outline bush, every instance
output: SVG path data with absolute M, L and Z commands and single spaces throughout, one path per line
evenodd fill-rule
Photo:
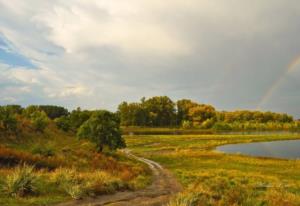
M 39 111 L 37 111 L 31 114 L 31 121 L 33 126 L 36 131 L 43 132 L 47 126 L 49 122 L 47 115 L 43 112 Z
M 32 153 L 34 154 L 38 154 L 45 157 L 50 157 L 55 155 L 54 150 L 52 148 L 37 146 L 36 146 L 32 149 Z
M 70 130 L 71 126 L 71 123 L 69 118 L 65 116 L 61 116 L 63 117 L 57 118 L 56 117 L 55 121 L 57 128 L 62 130 L 66 132 Z
M 229 124 L 222 122 L 217 122 L 217 124 L 216 122 L 212 128 L 216 130 L 232 130 L 232 128 Z
M 4 130 L 4 132 L 13 132 L 13 133 L 17 132 L 17 126 L 18 122 L 16 118 L 16 115 L 10 111 L 7 107 L 0 107 L 0 129 Z
M 170 201 L 167 205 L 168 206 L 198 206 L 199 199 L 199 195 L 195 193 L 190 193 L 192 194 L 180 194 L 174 199 Z
M 42 168 L 53 169 L 65 164 L 63 160 L 56 157 L 45 158 L 39 155 L 33 155 L 32 153 L 20 151 L 14 149 L 3 147 L 0 146 L 0 165 L 5 166 L 11 167 L 20 164 L 25 163 L 31 165 L 35 165 L 36 168 Z
M 6 194 L 13 197 L 22 197 L 33 193 L 36 192 L 36 186 L 35 188 L 36 182 L 36 178 L 33 172 L 34 168 L 33 166 L 29 166 L 24 164 L 23 166 L 18 166 L 12 174 L 7 176 L 5 180 L 3 189 Z
M 187 120 L 183 120 L 182 123 L 182 129 L 191 129 L 192 127 L 192 122 Z
M 94 196 L 102 194 L 112 193 L 118 190 L 127 189 L 128 185 L 121 180 L 105 172 L 101 171 L 96 171 L 89 173 L 79 173 L 73 169 L 68 169 L 60 168 L 53 173 L 51 178 L 53 183 L 57 185 L 62 191 L 69 195 L 74 199 L 80 199 L 86 196 Z

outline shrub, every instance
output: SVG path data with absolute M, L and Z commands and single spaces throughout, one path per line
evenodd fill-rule
M 39 155 L 34 155 L 30 153 L 26 152 L 20 151 L 13 149 L 0 146 L 0 165 L 9 167 L 19 165 L 17 164 L 25 163 L 31 165 L 35 165 L 37 169 L 38 168 L 44 168 L 53 169 L 60 166 L 65 164 L 64 161 L 56 157 L 53 157 L 45 158 Z
M 69 131 L 71 127 L 71 123 L 69 117 L 63 116 L 62 117 L 56 118 L 55 121 L 57 128 L 67 132 L 68 131 Z
M 10 196 L 17 197 L 22 197 L 29 194 L 33 194 L 36 190 L 35 183 L 36 185 L 36 178 L 33 171 L 34 167 L 33 166 L 29 166 L 24 164 L 23 166 L 18 166 L 12 174 L 7 176 L 7 177 L 4 182 L 4 188 L 3 186 L 4 193 L 5 193 Z
M 70 195 L 73 199 L 77 200 L 81 199 L 85 196 L 86 192 L 86 188 L 81 184 L 76 184 L 70 183 L 66 185 L 65 184 L 65 189 L 66 193 Z
M 45 112 L 37 111 L 31 114 L 31 121 L 33 126 L 36 131 L 43 132 L 47 126 L 49 122 L 47 115 L 46 116 Z
M 199 195 L 195 193 L 190 193 L 192 194 L 180 194 L 174 199 L 170 201 L 167 205 L 168 206 L 198 206 L 199 199 Z
M 74 199 L 80 199 L 86 196 L 93 196 L 103 194 L 112 193 L 118 190 L 127 189 L 128 185 L 118 178 L 111 175 L 105 172 L 101 171 L 96 171 L 88 173 L 79 173 L 73 169 L 67 169 L 61 168 L 53 172 L 51 179 L 62 191 L 69 195 Z
M 69 195 L 74 199 L 80 199 L 84 197 L 86 195 L 87 191 L 87 187 L 86 183 L 82 177 L 80 177 L 74 169 L 67 169 L 59 168 L 54 172 L 52 176 L 52 180 L 57 186 L 61 188 L 62 191 Z
M 182 123 L 182 128 L 184 129 L 188 129 L 192 128 L 192 122 L 187 120 L 183 120 Z
M 38 154 L 46 157 L 50 157 L 55 155 L 54 150 L 52 148 L 46 147 L 36 146 L 32 149 L 32 153 L 34 154 Z
M 4 132 L 10 132 L 14 133 L 17 132 L 17 128 L 18 122 L 16 118 L 16 114 L 12 113 L 9 109 L 10 108 L 4 107 L 0 107 L 0 130 L 4 130 Z

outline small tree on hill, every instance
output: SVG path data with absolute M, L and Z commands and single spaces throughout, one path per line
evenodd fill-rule
M 57 118 L 54 120 L 56 124 L 57 128 L 58 128 L 66 132 L 70 130 L 71 126 L 69 117 L 63 116 L 58 118 Z
M 17 120 L 15 116 L 15 114 L 11 113 L 9 109 L 6 107 L 0 107 L 0 130 L 4 130 L 5 132 L 9 132 L 16 133 L 17 131 Z
M 84 138 L 89 140 L 95 143 L 96 144 L 99 151 L 102 152 L 105 145 L 106 146 L 110 148 L 108 149 L 114 150 L 119 148 L 123 148 L 126 146 L 124 140 L 121 135 L 120 125 L 120 121 L 116 114 L 106 111 L 97 111 L 93 113 L 93 115 L 84 123 L 83 123 L 79 129 L 77 134 L 79 138 Z
M 31 120 L 31 122 L 33 126 L 36 131 L 43 132 L 47 126 L 49 122 L 49 121 L 48 117 L 45 112 L 41 111 L 36 111 L 32 113 L 30 118 Z

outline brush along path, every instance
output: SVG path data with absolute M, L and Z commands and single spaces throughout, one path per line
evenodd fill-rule
M 165 169 L 159 164 L 153 161 L 131 154 L 129 150 L 124 150 L 124 152 L 130 157 L 147 164 L 152 171 L 153 175 L 153 180 L 151 185 L 146 188 L 142 190 L 136 191 L 130 191 L 118 192 L 114 194 L 110 195 L 105 195 L 94 198 L 92 198 L 64 203 L 57 205 L 60 206 L 99 206 L 103 205 L 110 206 L 161 206 L 167 203 L 171 196 L 181 191 L 181 186 L 173 176 Z

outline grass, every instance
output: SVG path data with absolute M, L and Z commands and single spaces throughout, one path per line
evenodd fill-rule
M 13 206 L 22 205 L 26 206 L 45 205 L 51 205 L 73 199 L 80 199 L 89 196 L 93 196 L 111 193 L 124 190 L 133 190 L 145 187 L 151 180 L 150 170 L 143 164 L 129 158 L 121 152 L 108 152 L 101 154 L 96 152 L 95 145 L 85 140 L 79 140 L 71 133 L 66 133 L 58 130 L 52 125 L 43 133 L 24 132 L 22 136 L 14 137 L 0 137 L 0 206 Z M 25 164 L 25 167 L 20 166 Z
M 158 162 L 170 170 L 184 186 L 184 191 L 171 201 L 168 206 L 219 205 L 217 206 L 237 205 L 250 206 L 255 205 L 278 206 L 292 206 L 300 205 L 300 160 L 289 160 L 270 158 L 261 158 L 235 154 L 226 154 L 218 152 L 213 149 L 217 146 L 227 144 L 282 140 L 295 139 L 300 139 L 300 135 L 296 134 L 265 135 L 215 135 L 154 135 L 126 136 L 127 144 L 135 153 Z

